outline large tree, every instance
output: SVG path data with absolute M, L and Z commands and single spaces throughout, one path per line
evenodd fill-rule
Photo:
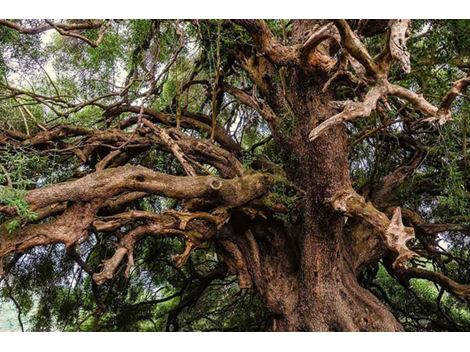
M 0 20 L 0 178 L 0 269 L 4 296 L 12 298 L 19 311 L 36 309 L 36 328 L 50 328 L 43 319 L 53 314 L 60 325 L 79 330 L 84 323 L 91 329 L 126 328 L 131 321 L 154 321 L 165 317 L 167 330 L 180 330 L 184 314 L 192 329 L 207 329 L 215 319 L 210 310 L 225 314 L 221 328 L 262 329 L 278 331 L 401 331 L 403 326 L 415 330 L 464 330 L 469 328 L 468 304 L 470 298 L 469 251 L 467 124 L 469 105 L 465 91 L 470 82 L 469 21 L 349 20 L 190 20 L 74 20 Z M 416 293 L 416 281 L 437 293 L 426 303 Z M 235 305 L 248 316 L 229 316 Z M 154 306 L 171 302 L 165 311 Z

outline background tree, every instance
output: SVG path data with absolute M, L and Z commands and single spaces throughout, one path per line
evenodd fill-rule
M 469 330 L 469 250 L 467 126 L 469 103 L 465 91 L 470 82 L 468 21 L 406 20 L 235 20 L 229 21 L 131 20 L 17 21 L 0 19 L 0 153 L 0 264 L 2 296 L 14 303 L 20 320 L 28 316 L 31 330 L 217 330 L 332 331 Z

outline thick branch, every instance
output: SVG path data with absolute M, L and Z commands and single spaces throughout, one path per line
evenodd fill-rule
M 397 96 L 408 101 L 417 109 L 425 115 L 430 117 L 425 119 L 422 121 L 433 122 L 438 122 L 439 124 L 443 124 L 451 120 L 451 105 L 455 100 L 470 84 L 470 75 L 453 83 L 452 87 L 445 96 L 440 104 L 439 109 L 430 103 L 421 95 L 417 94 L 410 90 L 400 86 L 388 83 L 388 88 L 389 94 Z
M 240 19 L 231 21 L 245 28 L 252 36 L 256 46 L 264 54 L 274 63 L 279 65 L 290 66 L 298 64 L 298 52 L 293 48 L 282 45 L 273 34 L 264 20 L 250 20 Z
M 451 119 L 451 106 L 454 101 L 460 94 L 464 92 L 466 88 L 470 85 L 470 75 L 453 83 L 452 87 L 443 99 L 439 108 L 437 112 L 437 116 L 436 117 L 439 124 L 443 124 Z
M 282 45 L 272 32 L 264 20 L 231 20 L 235 23 L 244 27 L 252 36 L 254 42 L 259 52 L 267 57 L 272 63 L 282 66 L 297 66 L 305 69 L 318 68 L 324 70 L 328 70 L 335 64 L 335 59 L 326 54 L 316 50 L 320 43 L 330 38 L 334 38 L 330 24 L 323 26 L 309 36 L 309 37 L 303 44 L 290 46 Z
M 463 285 L 456 282 L 441 273 L 414 267 L 408 268 L 399 273 L 409 279 L 416 278 L 428 280 L 436 283 L 444 289 L 450 293 L 458 297 L 463 299 L 470 300 L 470 285 Z
M 377 64 L 374 60 L 370 55 L 366 47 L 350 27 L 346 20 L 335 20 L 335 24 L 339 31 L 341 36 L 341 42 L 344 48 L 358 61 L 363 65 L 367 72 L 369 76 L 374 77 L 380 75 L 380 70 Z
M 77 23 L 63 23 L 46 20 L 44 24 L 39 25 L 35 27 L 26 27 L 14 22 L 6 20 L 0 20 L 0 26 L 4 26 L 24 34 L 38 34 L 49 30 L 54 29 L 61 35 L 75 38 L 80 40 L 95 48 L 100 44 L 103 39 L 107 26 L 107 21 L 96 21 L 88 20 Z M 93 41 L 77 32 L 78 31 L 89 29 L 100 29 L 98 40 Z
M 111 197 L 127 191 L 135 191 L 151 193 L 173 198 L 183 199 L 192 198 L 206 198 L 215 200 L 219 204 L 230 206 L 238 206 L 262 195 L 269 187 L 272 182 L 272 176 L 267 174 L 255 174 L 229 179 L 223 179 L 213 176 L 174 176 L 154 171 L 141 166 L 126 165 L 119 167 L 103 170 L 88 175 L 78 180 L 61 183 L 46 187 L 29 191 L 26 198 L 32 209 L 39 209 L 51 204 L 67 201 L 89 201 L 95 198 L 109 199 Z
M 224 85 L 223 88 L 224 90 L 232 95 L 238 100 L 245 105 L 249 106 L 255 110 L 264 118 L 271 128 L 272 133 L 276 131 L 276 127 L 278 123 L 278 117 L 274 112 L 268 105 L 261 102 L 257 100 L 252 96 L 240 89 L 230 85 Z
M 414 107 L 420 111 L 426 116 L 435 116 L 438 110 L 435 106 L 428 102 L 423 96 L 416 93 L 410 90 L 398 85 L 388 83 L 388 88 L 389 94 L 393 95 L 406 100 L 411 103 Z
M 186 243 L 185 249 L 183 253 L 172 257 L 178 267 L 184 265 L 188 259 L 192 250 L 211 238 L 215 234 L 215 230 L 221 227 L 229 218 L 228 212 L 218 209 L 211 213 L 198 212 L 194 213 L 169 211 L 161 215 L 148 212 L 138 211 L 133 211 L 106 218 L 97 223 L 95 222 L 99 229 L 110 230 L 122 225 L 129 221 L 140 219 L 146 219 L 150 221 L 145 225 L 142 225 L 135 228 L 121 237 L 114 255 L 109 259 L 105 261 L 101 272 L 93 276 L 95 282 L 99 285 L 112 278 L 117 268 L 126 255 L 128 261 L 125 275 L 128 276 L 131 268 L 134 264 L 133 255 L 134 247 L 136 242 L 146 235 L 169 236 L 177 236 L 185 239 Z M 206 220 L 216 226 L 207 225 L 199 219 Z
M 321 134 L 328 129 L 340 123 L 350 121 L 362 117 L 368 117 L 376 108 L 378 101 L 386 95 L 387 89 L 385 82 L 380 81 L 369 90 L 363 102 L 357 102 L 347 101 L 344 105 L 344 110 L 324 121 L 310 132 L 309 137 L 310 141 L 315 140 Z
M 59 217 L 51 222 L 30 225 L 13 231 L 7 229 L 7 222 L 0 225 L 0 258 L 14 252 L 22 252 L 34 246 L 58 243 L 62 243 L 69 247 L 73 245 L 77 242 L 87 238 L 88 234 L 87 230 L 93 220 L 94 215 L 102 204 L 102 201 L 94 199 L 89 202 L 76 202 Z
M 163 141 L 172 152 L 181 164 L 185 171 L 187 175 L 192 176 L 196 176 L 196 172 L 190 163 L 189 163 L 181 149 L 178 145 L 168 134 L 165 130 L 151 123 L 147 119 L 142 119 L 143 124 L 151 129 L 153 133 Z

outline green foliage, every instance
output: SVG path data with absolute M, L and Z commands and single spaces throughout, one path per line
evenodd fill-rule
M 413 331 L 468 331 L 470 328 L 470 313 L 468 310 L 467 305 L 447 293 L 440 293 L 440 289 L 433 283 L 429 281 L 420 279 L 411 280 L 410 287 L 406 288 L 397 285 L 396 280 L 389 275 L 383 266 L 381 266 L 375 281 L 375 286 L 371 289 L 390 306 L 406 329 Z M 427 270 L 434 270 L 431 266 Z
M 23 153 L 12 150 L 0 155 L 0 161 L 5 168 L 9 170 L 9 175 L 15 188 L 19 190 L 24 190 L 36 185 L 35 178 L 41 176 L 42 172 L 46 169 L 48 165 L 47 158 L 35 153 Z M 5 182 L 4 178 L 1 179 Z
M 97 127 L 97 120 L 102 114 L 101 109 L 95 106 L 87 106 L 73 114 L 67 119 L 67 123 L 71 124 L 78 123 L 80 124 L 80 126 L 92 128 Z
M 21 226 L 19 220 L 15 219 L 8 221 L 6 225 L 6 228 L 10 233 L 20 228 Z
M 28 221 L 33 221 L 37 219 L 37 214 L 29 209 L 29 206 L 25 199 L 26 193 L 25 191 L 16 189 L 10 187 L 0 186 L 0 203 L 14 208 L 21 219 Z M 7 223 L 7 230 L 12 231 L 20 227 L 20 221 L 17 219 L 13 219 Z
M 450 163 L 448 169 L 448 173 L 447 178 L 445 184 L 445 190 L 447 194 L 445 197 L 439 197 L 439 205 L 442 209 L 446 209 L 449 213 L 464 213 L 468 205 L 467 195 L 466 197 L 465 179 L 463 173 L 454 163 Z
M 295 221 L 296 217 L 295 209 L 298 198 L 297 192 L 292 186 L 288 180 L 281 176 L 277 176 L 270 193 L 264 198 L 265 205 L 274 209 L 285 208 L 279 212 L 275 213 L 274 217 L 283 222 L 287 224 L 292 221 Z

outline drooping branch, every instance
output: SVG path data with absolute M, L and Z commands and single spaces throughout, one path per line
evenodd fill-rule
M 443 124 L 447 122 L 451 119 L 451 106 L 455 99 L 462 93 L 463 93 L 470 84 L 470 74 L 466 77 L 461 79 L 453 83 L 451 88 L 443 99 L 438 109 L 436 118 L 439 124 Z
M 115 92 L 107 93 L 103 95 L 99 95 L 86 100 L 81 101 L 71 100 L 68 98 L 60 95 L 57 88 L 51 80 L 51 83 L 57 95 L 46 95 L 20 88 L 4 82 L 0 82 L 0 86 L 2 89 L 2 99 L 7 99 L 11 98 L 16 100 L 19 98 L 29 98 L 37 103 L 45 106 L 52 110 L 58 117 L 67 117 L 74 113 L 78 112 L 88 106 L 95 106 L 104 109 L 106 108 L 105 101 L 107 99 L 120 96 L 121 92 Z
M 232 95 L 243 104 L 248 106 L 252 108 L 258 112 L 266 121 L 270 127 L 273 133 L 276 131 L 279 119 L 272 109 L 268 105 L 263 103 L 256 99 L 251 95 L 247 93 L 240 89 L 230 85 L 225 84 L 223 87 L 224 90 Z
M 203 114 L 197 114 L 186 111 L 182 111 L 179 117 L 181 127 L 204 131 L 209 134 L 212 132 L 211 122 L 211 117 Z M 238 143 L 236 143 L 224 129 L 218 125 L 216 125 L 214 133 L 214 140 L 227 150 L 238 154 L 241 149 Z M 164 113 L 147 108 L 143 108 L 143 115 L 153 122 L 159 122 L 168 126 L 176 126 L 177 122 L 177 118 L 174 114 Z M 140 114 L 140 107 L 127 105 L 124 105 L 110 108 L 105 112 L 105 116 L 111 119 L 124 113 L 129 112 Z M 132 117 L 120 123 L 120 128 L 126 128 L 136 123 L 138 118 Z
M 13 29 L 21 33 L 26 34 L 37 34 L 51 29 L 51 23 L 59 27 L 63 30 L 69 31 L 76 30 L 96 29 L 101 27 L 103 23 L 102 21 L 84 20 L 85 21 L 66 23 L 61 23 L 49 21 L 35 27 L 27 27 L 12 21 L 0 19 L 0 25 Z
M 89 135 L 92 131 L 86 128 L 77 126 L 64 125 L 60 125 L 50 130 L 42 131 L 35 135 L 33 137 L 23 141 L 23 144 L 34 146 L 43 144 L 57 141 L 65 137 L 70 137 L 84 135 Z
M 186 240 L 185 251 L 181 254 L 173 256 L 173 259 L 176 263 L 177 267 L 184 265 L 188 259 L 192 250 L 211 238 L 215 234 L 215 230 L 220 228 L 228 220 L 229 215 L 224 209 L 220 208 L 211 213 L 199 212 L 192 213 L 186 212 L 167 211 L 160 215 L 149 212 L 141 211 L 133 211 L 119 214 L 109 217 L 104 218 L 94 223 L 96 229 L 108 231 L 121 226 L 126 223 L 141 219 L 148 223 L 137 227 L 122 236 L 118 244 L 118 246 L 113 256 L 105 261 L 101 272 L 94 274 L 92 279 L 99 285 L 112 278 L 118 266 L 126 255 L 128 260 L 125 275 L 128 276 L 130 269 L 134 264 L 133 257 L 133 253 L 136 242 L 146 235 L 159 236 L 176 236 Z M 201 219 L 206 220 L 216 226 L 206 225 Z
M 59 25 L 58 25 L 51 21 L 46 20 L 46 23 L 50 25 L 53 29 L 54 28 L 60 35 L 75 38 L 83 41 L 92 47 L 95 48 L 99 46 L 103 39 L 107 28 L 107 22 L 105 22 L 101 24 L 98 38 L 94 41 L 93 41 L 86 37 L 70 30 L 65 29 Z
M 162 140 L 168 147 L 181 164 L 185 171 L 187 175 L 192 176 L 196 176 L 196 172 L 190 163 L 189 163 L 181 149 L 178 145 L 170 136 L 165 130 L 151 123 L 147 119 L 142 119 L 142 123 L 146 126 L 150 128 L 154 134 Z
M 456 282 L 441 273 L 427 270 L 421 268 L 413 267 L 404 269 L 398 273 L 402 276 L 408 280 L 413 278 L 424 279 L 435 283 L 439 285 L 448 292 L 457 297 L 470 301 L 470 285 L 463 285 Z
M 101 272 L 93 274 L 93 280 L 99 285 L 103 284 L 106 281 L 112 279 L 117 268 L 126 255 L 128 262 L 125 272 L 125 276 L 128 277 L 132 266 L 134 265 L 133 253 L 135 242 L 145 235 L 164 235 L 168 232 L 165 230 L 165 226 L 157 222 L 154 223 L 143 225 L 136 228 L 126 234 L 122 237 L 114 254 L 111 258 L 105 260 Z
M 426 279 L 436 283 L 455 296 L 466 299 L 470 299 L 470 286 L 460 284 L 440 273 L 415 267 L 411 267 L 407 265 L 410 259 L 419 255 L 407 247 L 407 242 L 415 238 L 413 228 L 405 227 L 402 220 L 402 215 L 400 207 L 395 208 L 392 218 L 389 220 L 387 216 L 375 208 L 370 202 L 366 202 L 364 198 L 359 195 L 351 188 L 337 192 L 332 198 L 327 199 L 334 209 L 346 215 L 359 218 L 368 224 L 376 231 L 380 234 L 386 247 L 393 253 L 393 258 L 391 268 L 397 275 L 403 279 L 420 278 Z
M 427 118 L 422 120 L 428 122 L 438 122 L 439 124 L 443 124 L 451 120 L 451 106 L 454 101 L 470 84 L 470 75 L 454 82 L 451 88 L 444 97 L 439 107 L 436 107 L 430 103 L 421 95 L 417 94 L 410 90 L 400 86 L 388 83 L 389 94 L 402 98 L 409 102 L 414 107 L 423 113 Z
M 450 120 L 451 113 L 450 106 L 455 99 L 470 83 L 470 76 L 456 81 L 451 89 L 444 98 L 439 108 L 433 105 L 422 96 L 404 87 L 390 83 L 386 80 L 377 80 L 374 86 L 370 88 L 363 102 L 359 103 L 349 101 L 343 104 L 344 106 L 343 111 L 336 115 L 326 120 L 316 127 L 311 131 L 309 137 L 311 141 L 315 140 L 318 136 L 326 130 L 339 123 L 353 120 L 362 117 L 367 117 L 376 109 L 377 103 L 380 99 L 384 99 L 389 95 L 398 97 L 404 99 L 413 105 L 419 111 L 429 117 L 421 120 L 427 122 L 437 122 L 442 124 Z
M 0 26 L 4 26 L 24 34 L 38 34 L 49 30 L 54 29 L 61 35 L 78 39 L 86 43 L 94 48 L 98 46 L 102 41 L 108 25 L 106 21 L 86 20 L 74 23 L 60 22 L 56 22 L 48 20 L 44 20 L 45 23 L 32 27 L 27 27 L 18 23 L 6 20 L 0 20 Z M 99 36 L 95 42 L 77 32 L 90 29 L 100 29 Z
M 178 129 L 159 127 L 156 122 L 152 122 L 142 117 L 143 127 L 136 126 L 135 130 L 128 132 L 122 130 L 137 124 L 137 120 L 132 117 L 120 123 L 119 128 L 111 128 L 104 130 L 92 129 L 70 125 L 59 125 L 49 130 L 41 131 L 30 137 L 12 130 L 3 131 L 6 135 L 5 140 L 0 140 L 0 144 L 9 144 L 34 148 L 43 152 L 51 151 L 62 154 L 74 154 L 85 164 L 99 147 L 102 153 L 103 147 L 110 150 L 109 154 L 96 164 L 97 171 L 113 165 L 112 161 L 127 151 L 135 153 L 145 151 L 155 145 L 173 153 L 182 164 L 189 175 L 197 175 L 192 165 L 197 161 L 214 166 L 224 178 L 229 178 L 243 175 L 243 168 L 235 155 L 215 144 L 192 137 Z M 68 146 L 67 140 L 73 137 L 81 137 L 79 141 Z M 61 149 L 56 149 L 58 143 Z M 120 166 L 114 162 L 115 166 Z
M 95 214 L 102 204 L 102 200 L 97 199 L 93 199 L 88 202 L 83 202 L 77 201 L 59 217 L 51 222 L 34 224 L 18 229 L 12 231 L 7 228 L 8 221 L 0 225 L 0 258 L 14 252 L 22 252 L 30 248 L 40 245 L 62 243 L 69 247 L 80 241 L 87 238 L 88 234 L 87 229 L 91 224 Z
M 93 220 L 95 214 L 107 199 L 125 192 L 136 191 L 162 195 L 168 197 L 181 199 L 196 198 L 205 198 L 214 203 L 229 207 L 237 207 L 263 195 L 269 188 L 273 181 L 271 176 L 263 174 L 254 174 L 232 179 L 226 180 L 211 176 L 198 176 L 190 177 L 165 175 L 140 166 L 127 165 L 93 173 L 75 181 L 67 182 L 29 191 L 25 198 L 29 205 L 31 210 L 40 212 L 49 206 L 71 202 L 75 204 L 54 221 L 46 223 L 30 225 L 12 232 L 7 229 L 7 221 L 2 226 L 0 240 L 0 257 L 19 250 L 23 251 L 34 246 L 60 242 L 70 245 L 86 235 L 86 230 Z M 46 214 L 53 214 L 53 209 Z
M 423 96 L 416 93 L 408 89 L 401 86 L 389 83 L 388 88 L 389 94 L 396 96 L 405 100 L 412 104 L 412 106 L 416 108 L 426 116 L 434 116 L 437 114 L 438 108 L 437 108 L 426 100 Z
M 97 230 L 108 231 L 121 226 L 127 221 L 142 219 L 149 222 L 146 226 L 137 228 L 123 237 L 116 253 L 105 266 L 103 275 L 97 277 L 97 282 L 103 282 L 127 254 L 131 267 L 133 244 L 142 236 L 149 233 L 165 235 L 178 235 L 186 240 L 186 248 L 183 254 L 174 258 L 178 265 L 184 264 L 188 258 L 191 251 L 213 235 L 214 231 L 195 229 L 191 224 L 199 218 L 215 224 L 214 230 L 219 228 L 227 221 L 228 215 L 225 207 L 236 207 L 250 202 L 266 193 L 273 182 L 273 176 L 261 174 L 254 174 L 232 179 L 222 179 L 212 176 L 173 176 L 159 173 L 141 166 L 126 165 L 122 167 L 107 169 L 90 174 L 80 179 L 29 191 L 25 198 L 31 210 L 38 212 L 42 218 L 63 212 L 58 218 L 49 222 L 27 225 L 22 228 L 12 231 L 7 228 L 8 221 L 2 224 L 0 231 L 0 258 L 18 251 L 22 252 L 32 247 L 63 242 L 67 248 L 87 238 L 89 227 L 93 224 Z M 182 199 L 199 198 L 209 200 L 214 204 L 224 206 L 210 214 L 198 212 L 193 213 L 169 212 L 161 216 L 141 212 L 123 213 L 95 222 L 94 218 L 100 208 L 106 205 L 105 201 L 126 192 L 137 193 L 137 198 L 143 196 L 139 192 L 162 195 L 168 197 Z M 64 211 L 65 203 L 73 204 Z M 172 221 L 163 221 L 171 217 Z

